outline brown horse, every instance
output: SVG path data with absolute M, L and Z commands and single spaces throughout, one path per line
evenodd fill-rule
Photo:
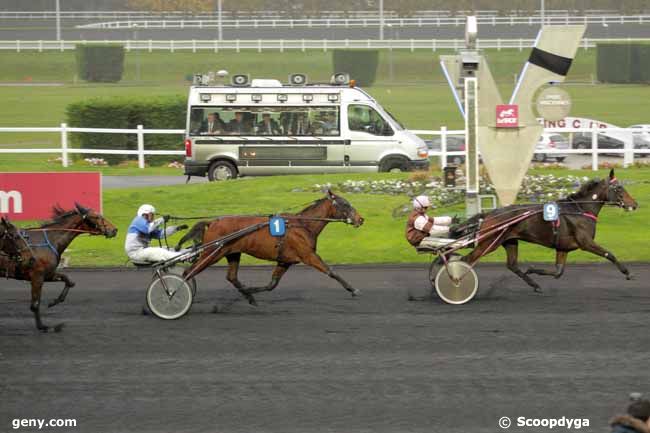
M 61 255 L 71 242 L 80 234 L 103 235 L 108 238 L 113 237 L 117 234 L 117 229 L 107 220 L 102 216 L 77 204 L 74 210 L 66 211 L 56 206 L 53 211 L 53 220 L 38 228 L 24 230 L 20 236 L 25 246 L 18 245 L 23 256 L 27 254 L 31 256 L 29 261 L 23 260 L 16 260 L 8 256 L 0 256 L 0 275 L 19 280 L 31 281 L 31 303 L 30 308 L 34 315 L 37 328 L 46 333 L 50 328 L 41 322 L 40 311 L 40 305 L 43 283 L 63 281 L 65 285 L 63 290 L 57 298 L 47 306 L 51 307 L 64 301 L 69 291 L 75 284 L 64 274 L 57 271 Z M 54 326 L 54 330 L 58 332 L 62 329 L 63 323 Z
M 559 219 L 555 224 L 544 220 L 540 205 L 513 205 L 490 212 L 484 215 L 478 215 L 467 221 L 469 225 L 480 219 L 484 220 L 477 234 L 493 232 L 480 240 L 474 250 L 462 258 L 466 263 L 474 264 L 482 257 L 503 245 L 507 253 L 507 267 L 537 291 L 541 290 L 539 285 L 528 274 L 552 276 L 558 278 L 562 276 L 569 252 L 579 249 L 601 256 L 614 263 L 627 279 L 631 279 L 630 272 L 612 253 L 595 242 L 596 227 L 599 213 L 604 205 L 612 205 L 631 211 L 638 207 L 637 203 L 627 192 L 611 170 L 608 178 L 601 180 L 593 180 L 583 185 L 580 190 L 557 202 L 559 209 Z M 555 271 L 533 268 L 522 271 L 518 265 L 518 240 L 541 245 L 556 250 L 556 266 Z M 531 216 L 500 231 L 499 226 L 526 212 L 532 212 Z
M 227 278 L 252 305 L 256 305 L 253 294 L 264 291 L 270 291 L 275 288 L 286 271 L 294 264 L 301 263 L 311 266 L 336 280 L 354 296 L 358 294 L 358 290 L 354 289 L 342 278 L 331 270 L 327 264 L 316 254 L 317 238 L 328 223 L 334 221 L 346 222 L 356 227 L 362 226 L 364 220 L 347 200 L 328 191 L 326 197 L 318 200 L 297 214 L 280 214 L 287 221 L 286 234 L 280 238 L 271 235 L 268 228 L 258 230 L 226 244 L 220 250 L 210 249 L 205 250 L 195 263 L 184 272 L 185 279 L 193 277 L 225 256 L 229 264 Z M 246 287 L 238 279 L 238 271 L 242 252 L 263 260 L 277 262 L 270 283 L 262 287 Z M 268 221 L 268 217 L 250 216 L 225 217 L 212 221 L 204 232 L 203 239 L 204 244 L 215 240 L 242 229 Z M 202 226 L 198 232 L 203 232 Z

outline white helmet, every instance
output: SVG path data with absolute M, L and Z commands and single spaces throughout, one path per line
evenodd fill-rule
M 413 208 L 417 210 L 422 209 L 426 207 L 431 207 L 431 204 L 428 196 L 422 195 L 415 197 L 413 201 Z
M 137 212 L 137 216 L 141 216 L 145 214 L 155 213 L 155 209 L 152 205 L 146 204 L 144 204 L 140 206 Z

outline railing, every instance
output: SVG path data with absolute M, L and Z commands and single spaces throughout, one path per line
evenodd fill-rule
M 67 167 L 69 163 L 69 154 L 105 154 L 138 155 L 139 168 L 145 168 L 145 155 L 185 155 L 184 150 L 145 150 L 145 144 L 144 139 L 146 134 L 173 134 L 182 135 L 186 132 L 181 129 L 144 129 L 141 124 L 135 129 L 78 128 L 69 127 L 64 123 L 59 127 L 0 127 L 0 132 L 55 132 L 60 133 L 61 146 L 57 148 L 17 149 L 8 149 L 0 148 L 0 154 L 43 153 L 60 153 L 63 167 Z M 634 148 L 633 139 L 635 133 L 640 131 L 623 128 L 546 128 L 544 133 L 591 133 L 591 147 L 586 149 L 550 149 L 536 150 L 534 153 L 555 155 L 591 154 L 591 170 L 597 170 L 599 165 L 599 154 L 622 154 L 624 168 L 634 163 L 635 154 L 650 155 L 650 149 L 644 149 Z M 68 147 L 68 133 L 78 133 L 116 133 L 137 135 L 137 150 L 117 149 L 81 149 Z M 457 155 L 466 156 L 466 151 L 448 151 L 448 136 L 465 136 L 465 130 L 451 130 L 443 127 L 439 130 L 410 130 L 420 136 L 441 136 L 441 150 L 429 150 L 429 156 L 439 156 L 442 169 L 447 165 L 447 157 Z M 629 134 L 629 140 L 622 140 L 625 146 L 620 149 L 598 149 L 598 135 L 608 133 Z M 648 134 L 649 130 L 643 133 Z
M 458 50 L 465 47 L 465 39 L 407 39 L 385 40 L 371 39 L 357 40 L 345 39 L 341 40 L 319 39 L 297 39 L 286 40 L 252 39 L 242 40 L 235 40 L 109 40 L 101 41 L 77 40 L 24 40 L 0 41 L 0 50 L 10 50 L 18 52 L 29 50 L 43 51 L 50 50 L 62 51 L 75 49 L 77 44 L 95 43 L 101 42 L 124 45 L 127 51 L 136 50 L 145 50 L 151 52 L 155 50 L 163 50 L 173 52 L 181 50 L 190 50 L 194 53 L 198 50 L 211 50 L 215 52 L 222 50 L 234 50 L 238 53 L 242 50 L 256 50 L 260 52 L 267 50 L 278 50 L 282 52 L 286 50 L 321 50 L 326 52 L 332 49 L 407 49 L 412 51 L 424 49 L 434 51 L 444 49 Z M 531 47 L 534 43 L 534 39 L 499 39 L 477 39 L 477 47 L 481 49 L 517 49 L 521 51 Z M 580 44 L 583 49 L 593 48 L 599 43 L 611 41 L 630 41 L 649 42 L 650 38 L 644 38 L 606 39 L 584 38 Z
M 62 166 L 68 167 L 69 163 L 69 154 L 107 154 L 130 155 L 137 155 L 139 168 L 145 168 L 145 155 L 184 155 L 185 151 L 167 150 L 145 150 L 144 145 L 144 138 L 145 134 L 184 134 L 186 130 L 162 129 L 144 129 L 142 125 L 138 125 L 136 129 L 81 128 L 69 127 L 63 122 L 60 127 L 0 127 L 0 132 L 60 132 L 61 148 L 18 149 L 6 149 L 0 148 L 0 154 L 5 153 L 61 153 Z M 137 150 L 117 149 L 94 149 L 72 148 L 68 146 L 68 134 L 73 132 L 78 133 L 103 133 L 110 134 L 112 133 L 133 134 L 137 135 Z
M 197 12 L 197 13 L 181 11 L 154 12 L 149 11 L 60 11 L 61 19 L 97 19 L 124 18 L 128 19 L 145 18 L 216 18 L 217 12 Z M 412 12 L 409 16 L 420 17 L 462 17 L 473 14 L 479 17 L 488 17 L 504 15 L 499 10 L 458 11 L 454 12 L 447 10 L 421 10 Z M 333 10 L 329 11 L 319 11 L 310 17 L 331 18 L 354 18 L 359 17 L 378 18 L 378 10 L 358 10 L 354 11 Z M 56 11 L 48 11 L 0 11 L 0 19 L 29 19 L 56 19 Z M 266 18 L 271 19 L 286 18 L 289 14 L 284 11 L 229 11 L 225 10 L 221 13 L 223 18 L 242 16 L 261 19 Z M 589 10 L 582 13 L 589 16 L 609 16 L 618 15 L 616 10 Z M 578 15 L 579 11 L 561 10 L 546 10 L 544 15 L 555 16 Z M 506 16 L 527 17 L 531 13 L 516 10 L 512 10 Z M 384 17 L 396 17 L 400 15 L 392 10 L 384 10 Z M 309 18 L 306 14 L 296 18 Z M 532 16 L 540 16 L 539 11 Z
M 344 28 L 377 27 L 382 23 L 382 19 L 376 15 L 360 18 L 310 18 L 290 19 L 286 18 L 222 19 L 220 24 L 217 19 L 175 19 L 153 20 L 134 20 L 103 22 L 77 25 L 78 29 L 129 29 L 133 28 L 148 29 L 161 29 L 216 28 L 220 26 L 224 28 L 323 28 L 340 27 Z M 477 16 L 478 25 L 525 25 L 538 26 L 542 24 L 550 25 L 593 24 L 642 24 L 650 22 L 650 15 L 604 15 L 600 16 L 550 15 L 545 17 L 537 16 L 522 17 L 518 16 L 501 17 L 497 16 Z M 383 25 L 397 27 L 465 26 L 466 16 L 426 16 L 404 17 L 389 16 L 383 18 Z
M 635 155 L 650 155 L 650 148 L 634 148 L 634 134 L 638 134 L 642 131 L 625 128 L 545 128 L 544 133 L 572 134 L 577 133 L 585 133 L 590 134 L 590 147 L 585 149 L 576 149 L 572 148 L 564 149 L 552 148 L 540 149 L 536 149 L 534 154 L 557 155 L 591 154 L 591 169 L 594 171 L 598 170 L 599 164 L 599 155 L 603 154 L 612 155 L 623 155 L 623 167 L 628 167 L 634 163 Z M 448 165 L 447 157 L 457 155 L 466 156 L 466 151 L 459 151 L 447 152 L 447 140 L 449 136 L 460 136 L 465 137 L 465 130 L 459 130 L 451 131 L 443 127 L 439 130 L 410 130 L 418 136 L 441 136 L 441 148 L 439 151 L 433 150 L 428 151 L 430 156 L 436 156 L 440 157 L 441 169 Z M 619 141 L 623 142 L 623 148 L 606 149 L 598 147 L 598 134 L 606 135 L 608 133 L 612 133 L 617 134 Z M 644 130 L 643 134 L 649 134 L 650 130 Z M 627 138 L 621 137 L 622 134 Z

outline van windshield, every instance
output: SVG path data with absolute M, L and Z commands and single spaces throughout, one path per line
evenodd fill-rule
M 384 111 L 388 116 L 398 127 L 397 129 L 400 130 L 405 129 L 404 125 L 396 119 L 397 118 L 388 111 L 389 110 L 384 109 Z
M 204 135 L 289 136 L 336 136 L 340 135 L 339 116 L 339 107 L 299 106 L 266 106 L 234 107 L 203 106 L 191 108 L 189 130 L 190 135 Z

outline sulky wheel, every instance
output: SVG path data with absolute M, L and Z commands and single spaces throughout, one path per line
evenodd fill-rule
M 445 302 L 451 304 L 463 304 L 471 300 L 476 294 L 478 287 L 478 278 L 476 273 L 471 266 L 464 262 L 460 261 L 451 261 L 445 266 L 441 266 L 435 278 L 434 286 L 440 298 Z
M 189 284 L 181 277 L 177 275 L 169 273 L 165 273 L 159 277 L 155 277 L 150 284 L 147 290 L 146 297 L 147 304 L 152 313 L 159 318 L 167 320 L 172 320 L 180 318 L 188 312 L 193 302 L 192 290 Z

